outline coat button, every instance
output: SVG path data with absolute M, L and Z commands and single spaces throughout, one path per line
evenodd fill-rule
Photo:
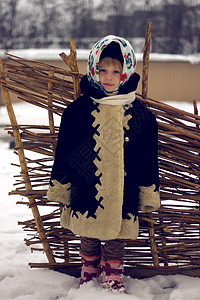
M 129 141 L 129 137 L 127 135 L 125 138 L 126 143 L 127 142 Z
M 126 110 L 129 108 L 129 104 L 126 104 L 123 106 L 125 111 Z

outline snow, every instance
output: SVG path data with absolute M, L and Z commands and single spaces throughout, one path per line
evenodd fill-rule
M 61 59 L 59 55 L 59 54 L 63 52 L 69 55 L 70 50 L 68 49 L 20 49 L 16 50 L 12 50 L 8 51 L 8 53 L 19 57 L 23 57 L 24 59 L 33 60 L 57 60 Z M 150 61 L 167 62 L 187 62 L 193 64 L 199 64 L 200 62 L 200 54 L 187 55 L 167 54 L 155 53 L 151 53 L 150 56 Z M 77 56 L 78 60 L 87 60 L 89 55 L 90 50 L 84 49 L 77 49 Z M 136 53 L 136 57 L 138 62 L 143 60 L 142 59 L 143 53 Z M 5 51 L 0 49 L 0 58 L 4 59 L 6 58 Z
M 25 205 L 16 205 L 16 201 L 20 200 L 20 196 L 9 196 L 8 194 L 13 188 L 13 175 L 18 174 L 18 169 L 10 163 L 18 163 L 18 158 L 9 147 L 9 139 L 1 126 L 9 123 L 5 107 L 0 107 L 0 114 L 0 189 L 1 193 L 0 198 L 1 202 L 0 219 L 0 300 L 52 300 L 56 299 L 63 300 L 81 300 L 85 299 L 90 300 L 124 300 L 128 299 L 137 300 L 200 300 L 200 278 L 191 277 L 180 275 L 169 275 L 163 276 L 159 275 L 154 277 L 143 279 L 136 279 L 125 276 L 125 284 L 127 289 L 128 295 L 107 292 L 101 288 L 100 284 L 96 282 L 89 283 L 77 289 L 79 279 L 47 269 L 31 269 L 27 266 L 29 262 L 46 262 L 46 258 L 44 254 L 38 253 L 31 253 L 29 248 L 25 245 L 23 240 L 26 236 L 21 227 L 17 225 L 18 221 L 26 220 L 32 217 L 30 210 Z M 45 122 L 46 116 L 46 111 L 33 107 L 25 103 L 14 104 L 14 109 L 19 123 L 41 123 Z M 173 102 L 173 105 L 189 112 L 193 112 L 193 108 L 191 103 L 187 103 Z

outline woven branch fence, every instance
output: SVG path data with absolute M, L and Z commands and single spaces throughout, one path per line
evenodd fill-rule
M 59 127 L 54 122 L 55 117 L 61 116 L 63 111 L 68 104 L 81 94 L 78 85 L 81 75 L 78 71 L 75 45 L 72 40 L 70 55 L 61 54 L 62 59 L 71 67 L 69 71 L 39 62 L 27 60 L 10 55 L 7 56 L 7 60 L 1 64 L 0 82 L 3 96 L 11 124 L 6 129 L 15 140 L 15 151 L 19 157 L 19 174 L 15 176 L 14 190 L 9 193 L 13 195 L 21 195 L 23 200 L 17 203 L 28 206 L 32 210 L 33 218 L 19 223 L 27 233 L 26 245 L 31 247 L 31 251 L 40 251 L 46 253 L 47 263 L 29 263 L 30 267 L 49 268 L 67 273 L 79 277 L 80 268 L 79 245 L 79 237 L 60 226 L 61 205 L 55 202 L 48 201 L 46 197 L 55 150 Z M 159 161 L 161 206 L 158 211 L 151 213 L 140 213 L 139 217 L 140 223 L 140 229 L 139 238 L 134 241 L 127 239 L 125 249 L 125 261 L 127 274 L 137 277 L 145 277 L 157 274 L 171 274 L 178 273 L 200 276 L 200 153 L 200 117 L 197 112 L 196 103 L 194 114 L 183 111 L 158 101 L 137 94 L 137 98 L 144 103 L 156 116 L 159 128 Z M 35 105 L 42 109 L 48 117 L 48 123 L 43 125 L 23 124 L 18 124 L 11 100 L 13 94 L 21 100 L 30 104 L 30 108 Z

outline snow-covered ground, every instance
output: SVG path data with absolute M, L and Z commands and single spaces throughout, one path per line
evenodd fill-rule
M 115 294 L 103 290 L 98 283 L 90 283 L 77 290 L 77 286 L 79 280 L 73 277 L 50 270 L 32 269 L 28 267 L 28 262 L 46 262 L 45 254 L 31 253 L 29 248 L 25 246 L 23 241 L 26 236 L 21 227 L 17 225 L 18 221 L 32 218 L 31 213 L 26 206 L 17 206 L 16 201 L 20 200 L 18 196 L 8 196 L 8 192 L 13 189 L 13 175 L 18 174 L 18 169 L 10 163 L 18 163 L 18 158 L 9 147 L 9 141 L 1 126 L 0 128 L 0 300 L 51 300 L 55 299 L 64 300 L 101 300 L 129 299 L 136 300 L 200 300 L 200 278 L 191 277 L 179 275 L 167 276 L 157 276 L 146 279 L 133 279 L 125 276 L 125 284 L 129 295 Z M 14 107 L 18 122 L 31 124 L 41 122 L 45 122 L 46 116 L 46 111 L 31 106 L 25 103 L 16 103 Z M 180 103 L 171 102 L 171 104 L 189 112 L 193 112 L 192 104 L 188 103 Z M 0 125 L 9 123 L 5 107 L 0 107 Z

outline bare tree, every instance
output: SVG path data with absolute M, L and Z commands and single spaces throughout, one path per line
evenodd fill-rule
M 65 44 L 68 36 L 66 28 L 68 28 L 68 22 L 62 6 L 64 0 L 57 0 L 56 2 L 52 0 L 29 0 L 28 5 L 24 5 L 18 12 L 17 40 L 20 44 L 19 47 L 23 47 L 22 44 L 23 44 L 25 48 L 35 47 L 38 48 L 46 48 L 54 46 L 58 46 L 61 44 Z M 20 17 L 21 22 L 18 21 Z
M 37 20 L 36 25 L 37 23 L 37 28 L 36 32 L 38 37 L 40 47 L 47 47 L 52 44 L 53 40 L 59 37 L 58 25 L 60 22 L 61 12 L 58 11 L 59 5 L 62 1 L 42 0 L 31 0 L 34 2 L 34 6 L 37 7 Z
M 173 53 L 195 53 L 200 51 L 200 37 L 199 33 L 200 23 L 200 7 L 199 0 L 145 0 L 141 1 L 133 0 L 100 0 L 98 7 L 93 0 L 22 0 L 0 0 L 0 48 L 8 49 L 19 48 L 43 47 L 47 48 L 56 46 L 67 47 L 70 39 L 76 39 L 77 43 L 77 47 L 88 47 L 99 38 L 108 34 L 113 34 L 133 39 L 138 38 L 144 38 L 146 26 L 148 21 L 153 22 L 152 39 L 152 51 L 156 52 Z
M 200 24 L 200 5 L 198 6 L 193 6 L 194 2 L 195 1 L 191 0 L 187 2 L 187 8 L 186 12 L 183 17 L 182 36 L 185 41 L 190 45 L 190 49 L 184 49 L 182 50 L 187 52 L 192 53 L 196 53 L 200 52 L 200 36 L 199 32 Z
M 2 45 L 2 46 L 4 49 L 8 49 L 13 47 L 15 42 L 14 35 L 16 19 L 17 3 L 18 5 L 19 0 L 11 0 L 5 1 L 7 0 L 1 0 L 0 5 L 0 38 Z
M 65 12 L 67 12 L 69 17 L 69 29 L 71 37 L 71 38 L 75 39 L 73 38 L 79 37 L 79 30 L 82 19 L 86 16 L 89 11 L 89 4 L 91 4 L 91 2 L 79 0 L 69 0 L 65 2 L 64 7 Z M 84 29 L 87 30 L 87 28 Z

